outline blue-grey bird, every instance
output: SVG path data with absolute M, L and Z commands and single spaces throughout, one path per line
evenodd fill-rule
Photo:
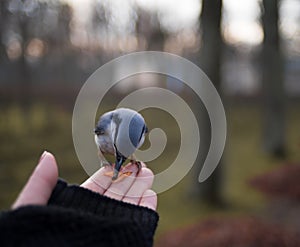
M 141 168 L 141 164 L 135 159 L 134 153 L 143 143 L 145 139 L 145 135 L 148 131 L 146 126 L 145 121 L 141 114 L 133 110 L 126 108 L 120 108 L 106 113 L 101 116 L 96 126 L 94 131 L 95 135 L 95 140 L 96 144 L 99 149 L 99 155 L 101 162 L 101 166 L 111 165 L 105 158 L 103 154 L 109 154 L 115 156 L 115 163 L 113 175 L 111 180 L 116 180 L 122 165 L 123 165 L 128 157 L 131 161 L 131 163 L 137 164 L 139 171 Z

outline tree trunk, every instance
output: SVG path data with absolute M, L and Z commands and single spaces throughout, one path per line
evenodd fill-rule
M 21 76 L 20 80 L 19 95 L 20 103 L 25 114 L 27 114 L 29 108 L 32 100 L 31 89 L 32 89 L 31 80 L 31 75 L 29 65 L 26 59 L 26 51 L 29 40 L 30 40 L 28 32 L 28 20 L 27 18 L 24 14 L 19 17 L 19 22 L 20 30 L 22 38 L 22 53 L 19 62 L 19 72 Z
M 266 151 L 274 156 L 283 158 L 286 154 L 285 141 L 285 95 L 284 90 L 283 67 L 283 61 L 280 46 L 280 37 L 278 27 L 279 14 L 278 13 L 278 4 L 279 0 L 263 0 L 264 13 L 262 17 L 262 22 L 264 33 L 262 56 L 262 65 L 263 71 L 262 75 L 263 97 L 263 104 L 264 108 L 263 115 L 263 145 Z
M 8 58 L 6 53 L 6 49 L 4 44 L 3 41 L 3 37 L 4 29 L 7 18 L 8 11 L 7 8 L 7 1 L 5 0 L 1 0 L 0 3 L 0 62 L 6 61 Z
M 221 30 L 222 0 L 203 0 L 202 5 L 202 11 L 200 19 L 202 30 L 202 46 L 200 52 L 200 56 L 199 63 L 200 67 L 210 79 L 220 94 L 220 73 L 221 57 L 222 45 Z M 200 154 L 198 160 L 197 172 L 194 172 L 197 178 L 193 184 L 193 190 L 196 191 L 196 196 L 203 200 L 203 199 L 210 203 L 217 204 L 222 203 L 220 192 L 221 167 L 219 165 L 212 175 L 203 183 L 199 184 L 197 180 L 209 148 L 211 135 L 210 134 L 211 131 L 210 124 L 207 113 L 203 106 L 199 106 L 199 113 L 201 117 L 200 129 L 201 137 Z M 206 121 L 202 120 L 206 119 Z

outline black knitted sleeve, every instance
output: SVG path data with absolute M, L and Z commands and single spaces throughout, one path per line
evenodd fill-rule
M 158 214 L 154 211 L 150 209 L 114 200 L 75 185 L 68 186 L 64 181 L 59 180 L 54 190 L 47 206 L 27 206 L 14 210 L 0 213 L 0 246 L 88 246 L 110 246 L 114 247 L 127 246 L 152 246 L 153 242 L 153 237 L 158 221 Z

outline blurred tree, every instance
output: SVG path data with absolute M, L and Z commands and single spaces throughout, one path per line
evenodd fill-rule
M 5 26 L 6 22 L 7 23 L 8 10 L 7 8 L 8 2 L 7 0 L 3 0 L 1 1 L 0 2 L 0 62 L 4 60 L 7 60 L 8 56 L 7 58 L 6 48 L 4 42 L 3 37 Z
M 160 21 L 157 13 L 153 14 L 151 14 L 147 12 L 140 8 L 139 9 L 138 7 L 137 12 L 138 17 L 136 25 L 136 31 L 140 40 L 145 40 L 147 43 L 147 50 L 152 51 L 163 51 L 164 49 L 164 45 L 166 38 L 166 34 L 162 28 L 161 27 Z
M 26 112 L 31 102 L 31 74 L 29 65 L 27 59 L 27 48 L 30 41 L 32 37 L 30 30 L 32 28 L 30 25 L 30 21 L 33 17 L 38 7 L 37 1 L 33 0 L 14 0 L 10 2 L 10 8 L 11 12 L 15 15 L 17 25 L 19 30 L 19 34 L 21 37 L 21 51 L 22 51 L 19 62 L 20 74 L 20 80 L 19 95 L 20 103 L 23 108 Z
M 211 80 L 214 84 L 218 91 L 220 88 L 220 76 L 221 54 L 222 47 L 221 28 L 222 4 L 222 0 L 202 0 L 202 12 L 200 16 L 200 22 L 202 30 L 202 44 L 200 52 L 200 63 L 201 67 Z
M 222 48 L 221 27 L 222 4 L 222 0 L 202 0 L 202 12 L 200 16 L 200 22 L 202 30 L 202 46 L 201 46 L 199 63 L 200 67 L 210 79 L 220 94 L 220 72 Z M 212 175 L 203 183 L 199 184 L 197 180 L 201 169 L 205 159 L 210 145 L 210 133 L 211 131 L 206 110 L 203 106 L 199 106 L 200 124 L 201 137 L 200 154 L 198 160 L 197 172 L 195 172 L 197 179 L 194 179 L 193 188 L 193 194 L 203 199 L 212 204 L 221 205 L 222 203 L 220 192 L 220 188 L 221 166 L 219 165 Z
M 58 42 L 58 46 L 62 46 L 61 45 L 69 47 L 70 45 L 70 41 L 71 31 L 70 24 L 72 19 L 73 13 L 73 11 L 69 4 L 63 3 L 58 5 L 58 20 L 57 25 L 59 36 Z
M 103 2 L 99 1 L 95 1 L 94 4 L 90 21 L 90 25 L 89 27 L 90 31 L 88 33 L 89 42 L 92 44 L 94 43 L 97 48 L 102 48 L 103 44 L 101 43 L 105 42 L 109 31 L 109 20 L 111 15 L 110 10 L 105 6 Z
M 37 31 L 33 34 L 37 37 L 39 37 L 44 40 L 47 44 L 48 49 L 53 52 L 56 51 L 62 54 L 70 45 L 71 29 L 70 24 L 72 19 L 73 13 L 72 8 L 67 3 L 63 3 L 57 0 L 49 2 L 43 3 L 44 2 L 39 3 L 38 13 L 33 20 L 38 23 L 32 25 L 32 30 L 35 25 Z
M 32 99 L 32 92 L 34 88 L 35 78 L 37 74 L 51 73 L 51 81 L 64 79 L 58 77 L 64 73 L 69 64 L 64 60 L 70 52 L 71 42 L 70 43 L 71 30 L 70 23 L 72 19 L 72 10 L 69 5 L 58 0 L 45 1 L 33 0 L 2 0 L 0 5 L 1 9 L 0 24 L 0 53 L 8 54 L 10 65 L 9 63 L 10 70 L 15 69 L 15 77 L 9 72 L 5 80 L 9 82 L 12 77 L 18 82 L 18 86 L 16 90 L 19 102 L 25 111 L 29 106 Z M 56 74 L 49 72 L 51 68 L 56 66 Z M 67 66 L 59 66 L 63 61 Z M 42 66 L 40 66 L 46 59 L 48 61 Z
M 280 46 L 280 37 L 278 25 L 279 17 L 278 10 L 279 0 L 263 0 L 263 8 L 262 23 L 264 35 L 262 54 L 262 65 L 263 71 L 262 75 L 263 95 L 263 101 L 264 109 L 263 116 L 264 120 L 263 137 L 263 144 L 266 151 L 277 157 L 283 158 L 286 154 L 285 139 L 285 96 L 284 89 L 283 66 L 283 61 Z

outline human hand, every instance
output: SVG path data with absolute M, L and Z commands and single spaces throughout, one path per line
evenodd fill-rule
M 112 183 L 111 178 L 105 175 L 112 168 L 104 167 L 99 170 L 91 177 L 84 182 L 81 186 L 108 197 L 118 200 L 150 208 L 154 210 L 156 209 L 157 201 L 156 193 L 150 189 L 154 178 L 153 173 L 143 165 L 143 167 L 137 176 L 130 164 L 127 169 L 132 169 L 133 173 L 121 181 L 116 183 Z M 44 151 L 37 166 L 18 197 L 12 207 L 14 209 L 21 206 L 30 205 L 46 205 L 56 184 L 58 177 L 58 170 L 55 158 L 52 154 Z
M 155 192 L 151 189 L 154 177 L 153 173 L 150 169 L 146 168 L 146 164 L 142 163 L 142 167 L 138 174 L 136 174 L 138 170 L 136 164 L 129 164 L 124 167 L 121 172 L 120 176 L 123 176 L 123 179 L 118 179 L 114 182 L 108 174 L 112 174 L 114 169 L 110 166 L 103 167 L 100 169 L 82 184 L 81 186 L 108 197 L 125 202 L 146 207 L 156 210 L 157 202 L 157 196 Z M 124 175 L 127 171 L 130 175 Z
M 45 151 L 41 156 L 38 164 L 31 175 L 21 192 L 12 206 L 12 209 L 22 206 L 29 205 L 46 205 L 57 182 L 58 176 L 58 170 L 55 158 L 51 153 Z

